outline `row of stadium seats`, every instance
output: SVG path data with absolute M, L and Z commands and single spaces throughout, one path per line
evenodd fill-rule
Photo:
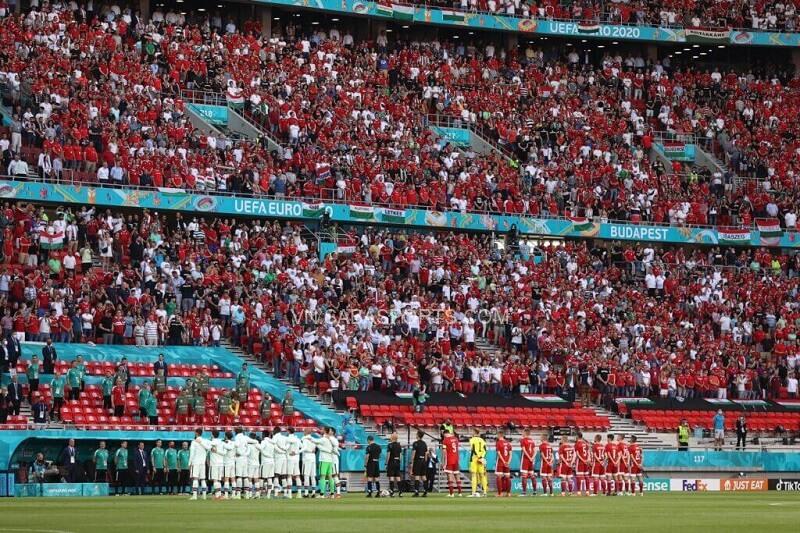
M 714 411 L 669 411 L 655 412 L 651 410 L 633 410 L 631 414 L 634 421 L 644 424 L 648 429 L 659 431 L 673 431 L 680 425 L 682 420 L 686 419 L 690 427 L 708 429 L 713 428 Z M 726 430 L 735 430 L 737 415 L 744 414 L 749 430 L 773 432 L 780 426 L 788 431 L 795 431 L 800 430 L 800 413 L 787 412 L 749 413 L 748 414 L 732 412 L 727 415 L 725 421 Z

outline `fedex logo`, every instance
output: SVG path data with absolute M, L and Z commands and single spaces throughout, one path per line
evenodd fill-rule
M 701 480 L 683 480 L 682 486 L 682 490 L 685 491 L 695 492 L 702 491 L 708 491 L 709 489 L 708 484 Z
M 720 479 L 670 479 L 670 490 L 674 491 L 693 492 L 720 491 L 721 487 Z

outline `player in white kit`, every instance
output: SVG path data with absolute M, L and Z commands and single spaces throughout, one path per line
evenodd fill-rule
M 249 446 L 252 444 L 258 444 L 258 442 L 244 434 L 242 427 L 237 427 L 235 431 L 234 443 L 236 448 L 235 470 L 236 478 L 236 486 L 234 492 L 234 499 L 240 499 L 244 493 L 244 499 L 250 499 L 251 495 L 250 490 L 250 480 L 248 476 L 248 466 Z
M 233 494 L 233 489 L 236 483 L 235 476 L 235 468 L 236 450 L 235 445 L 233 442 L 233 431 L 227 431 L 225 435 L 224 448 L 224 470 L 223 479 L 224 477 L 223 490 L 225 499 L 230 499 Z
M 189 459 L 190 475 L 192 482 L 192 493 L 191 500 L 198 500 L 198 489 L 199 489 L 203 499 L 207 499 L 206 468 L 207 457 L 211 447 L 211 441 L 202 437 L 203 432 L 202 429 L 195 429 L 195 439 L 190 443 L 190 455 Z
M 277 485 L 275 475 L 275 448 L 269 430 L 262 431 L 262 437 L 259 449 L 261 455 L 260 459 L 261 469 L 260 478 L 261 476 L 262 489 L 267 498 L 271 498 Z
M 275 488 L 275 494 L 277 497 L 279 487 L 282 488 L 284 498 L 286 495 L 286 485 L 288 449 L 288 437 L 285 431 L 280 430 L 273 436 L 275 464 L 275 473 L 278 483 Z
M 260 444 L 255 433 L 250 433 L 249 437 L 252 441 L 248 448 L 248 477 L 251 485 L 250 490 L 253 498 L 257 499 L 261 497 L 260 454 Z
M 300 492 L 302 497 L 316 496 L 317 463 L 316 456 L 317 445 L 316 443 L 318 439 L 312 436 L 311 428 L 304 429 L 304 435 L 301 441 L 301 455 L 302 467 L 303 485 Z
M 292 498 L 292 484 L 297 487 L 299 492 L 301 486 L 300 463 L 300 456 L 301 444 L 300 439 L 296 436 L 294 427 L 288 428 L 287 443 L 287 483 L 284 488 L 288 498 Z
M 224 463 L 225 451 L 224 446 L 225 444 L 223 440 L 219 438 L 220 434 L 218 430 L 212 430 L 211 449 L 209 455 L 209 478 L 213 485 L 213 495 L 214 499 L 220 499 L 221 495 L 222 481 L 224 473 Z

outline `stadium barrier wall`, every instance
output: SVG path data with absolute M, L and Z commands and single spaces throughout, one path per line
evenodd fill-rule
M 109 483 L 45 483 L 41 485 L 34 483 L 26 483 L 24 484 L 15 484 L 14 489 L 14 495 L 17 497 L 88 497 L 109 496 Z
M 100 187 L 82 185 L 0 180 L 0 198 L 37 202 L 127 208 L 131 207 L 224 215 L 296 220 L 317 220 L 325 210 L 329 213 L 332 220 L 341 223 L 366 223 L 384 225 L 466 230 L 488 232 L 508 232 L 514 225 L 521 234 L 561 238 L 593 238 L 698 245 L 715 245 L 770 246 L 786 248 L 800 248 L 800 240 L 797 232 L 781 232 L 762 235 L 758 230 L 737 233 L 733 241 L 727 233 L 709 227 L 679 227 L 596 222 L 585 219 L 552 219 L 510 215 L 432 211 L 423 209 L 398 209 L 330 203 L 308 204 L 300 201 L 280 200 L 217 194 L 212 195 L 187 192 L 182 189 L 146 189 Z
M 481 12 L 475 13 L 442 9 L 429 6 L 409 6 L 360 0 L 316 0 L 312 3 L 295 0 L 255 0 L 260 4 L 309 9 L 345 14 L 367 16 L 385 20 L 394 20 L 401 23 L 420 23 L 468 29 L 511 31 L 527 35 L 618 40 L 665 43 L 698 43 L 718 45 L 800 47 L 800 33 L 786 32 L 766 32 L 743 29 L 700 30 L 675 27 L 661 27 L 642 25 L 584 24 L 574 21 L 527 18 Z

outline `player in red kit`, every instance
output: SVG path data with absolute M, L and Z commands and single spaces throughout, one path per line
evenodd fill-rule
M 540 445 L 539 446 L 539 451 L 541 460 L 540 471 L 542 482 L 543 496 L 553 495 L 554 453 L 548 441 L 548 435 L 544 434 Z
M 606 468 L 605 470 L 606 458 L 605 447 L 602 442 L 602 438 L 599 434 L 595 436 L 595 440 L 592 446 L 592 469 L 591 471 L 593 495 L 597 495 L 599 490 L 603 493 L 607 493 L 607 487 L 600 487 L 601 483 L 609 484 L 605 476 Z
M 534 439 L 530 437 L 530 431 L 527 429 L 523 431 L 523 437 L 520 442 L 521 448 L 521 459 L 520 472 L 521 476 L 522 492 L 521 496 L 527 496 L 527 480 L 531 478 L 532 486 L 532 494 L 536 495 L 536 475 L 534 469 L 536 451 L 536 447 Z
M 607 486 L 607 490 L 606 494 L 609 495 L 616 493 L 617 489 L 617 483 L 619 467 L 619 459 L 614 434 L 608 434 L 605 448 L 605 452 L 607 459 L 606 474 Z
M 567 441 L 567 437 L 562 437 L 558 452 L 558 466 L 556 474 L 561 480 L 561 495 L 564 496 L 572 492 L 572 482 L 575 460 L 575 451 L 573 445 Z
M 454 497 L 454 486 L 457 485 L 458 495 L 463 496 L 461 482 L 459 460 L 459 440 L 453 433 L 447 432 L 443 440 L 443 446 L 445 454 L 445 474 L 447 475 L 448 483 L 449 497 Z
M 583 437 L 580 431 L 575 445 L 576 465 L 575 469 L 576 483 L 576 491 L 578 494 L 589 495 L 589 483 L 588 479 L 590 472 L 591 454 L 589 444 Z
M 617 473 L 618 485 L 617 490 L 619 495 L 630 494 L 629 464 L 630 458 L 628 447 L 624 440 L 624 435 L 618 435 L 618 439 L 616 443 L 618 460 L 618 475 Z
M 512 446 L 510 441 L 506 439 L 502 430 L 497 432 L 496 449 L 497 461 L 495 469 L 498 497 L 506 497 L 510 496 L 511 488 L 510 468 L 512 452 Z
M 638 484 L 639 492 L 640 496 L 643 496 L 643 490 L 644 484 L 643 480 L 642 457 L 642 451 L 637 442 L 637 438 L 634 434 L 630 439 L 631 443 L 628 448 L 630 459 L 630 468 L 631 492 L 635 494 L 636 484 Z

